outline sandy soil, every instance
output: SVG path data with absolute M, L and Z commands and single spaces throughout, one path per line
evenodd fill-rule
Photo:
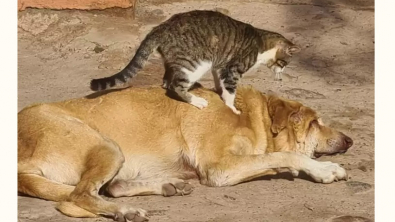
M 167 221 L 212 222 L 241 221 L 335 221 L 331 218 L 344 215 L 358 216 L 370 219 L 374 218 L 374 1 L 339 1 L 297 0 L 272 1 L 264 0 L 245 3 L 237 1 L 182 1 L 140 0 L 137 11 L 113 9 L 104 11 L 54 11 L 29 9 L 19 14 L 18 59 L 19 63 L 18 100 L 19 110 L 31 103 L 55 101 L 84 96 L 90 93 L 89 82 L 91 78 L 108 76 L 123 68 L 131 58 L 140 42 L 150 29 L 174 13 L 196 9 L 207 9 L 220 8 L 228 11 L 231 16 L 259 27 L 280 32 L 301 45 L 304 49 L 285 72 L 282 83 L 274 82 L 274 77 L 264 66 L 244 77 L 242 83 L 251 85 L 263 91 L 272 91 L 282 96 L 300 101 L 314 108 L 322 115 L 325 122 L 351 136 L 356 143 L 347 154 L 330 157 L 321 157 L 320 160 L 328 160 L 342 164 L 349 172 L 352 181 L 343 181 L 327 185 L 319 184 L 300 178 L 293 179 L 288 175 L 269 177 L 231 187 L 211 188 L 200 185 L 197 181 L 191 181 L 196 188 L 191 195 L 182 197 L 145 196 L 113 199 L 113 201 L 126 203 L 149 210 L 152 222 Z M 104 218 L 92 219 L 77 219 L 65 217 L 55 210 L 53 202 L 26 197 L 18 197 L 19 221 L 108 221 Z M 163 69 L 158 57 L 154 56 L 147 67 L 135 79 L 134 85 L 161 84 Z M 213 87 L 209 73 L 201 82 L 204 86 Z M 336 221 L 369 221 L 356 218 Z

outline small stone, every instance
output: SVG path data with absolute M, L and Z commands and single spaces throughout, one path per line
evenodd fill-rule
M 151 14 L 155 16 L 160 16 L 164 14 L 163 10 L 159 9 L 154 9 L 156 10 L 151 11 Z
M 367 218 L 362 217 L 358 216 L 353 216 L 346 215 L 337 217 L 331 219 L 330 222 L 373 222 L 373 221 Z
M 317 14 L 317 15 L 313 17 L 314 18 L 312 19 L 319 20 L 325 17 L 323 14 Z
M 104 48 L 99 45 L 96 45 L 94 49 L 93 49 L 95 53 L 99 53 L 105 50 Z
M 351 191 L 355 194 L 365 192 L 371 189 L 372 189 L 372 185 L 363 182 L 355 181 L 349 181 L 345 183 Z
M 324 95 L 317 92 L 312 91 L 299 88 L 293 88 L 291 89 L 282 91 L 284 92 L 289 95 L 290 95 L 294 97 L 306 99 L 324 99 L 326 98 Z
M 22 17 L 18 19 L 18 27 L 25 31 L 30 33 L 33 35 L 37 35 L 42 33 L 47 30 L 50 25 L 56 23 L 59 19 L 57 14 L 51 15 L 45 15 L 47 14 L 42 15 L 41 13 L 35 14 L 28 14 L 30 13 L 23 15 Z
M 228 15 L 230 14 L 229 10 L 222 8 L 217 7 L 217 8 L 214 9 L 214 10 L 223 14 Z
M 364 172 L 367 172 L 367 170 L 366 166 L 359 166 L 358 169 Z
M 237 199 L 231 196 L 225 195 L 224 196 L 225 198 L 233 200 L 235 200 Z
M 84 10 L 95 9 L 102 9 L 118 7 L 121 8 L 125 8 L 134 7 L 136 1 L 126 0 L 113 0 L 109 1 L 97 0 L 77 0 L 79 1 L 74 0 L 70 1 L 66 0 L 53 1 L 43 0 L 19 0 L 18 3 L 18 10 L 24 10 L 27 8 L 35 8 L 58 9 L 80 9 Z
M 308 210 L 313 211 L 314 209 L 312 206 L 306 203 L 304 205 Z
M 316 59 L 312 60 L 311 64 L 315 67 L 320 68 L 326 68 L 327 66 L 327 65 L 324 61 Z

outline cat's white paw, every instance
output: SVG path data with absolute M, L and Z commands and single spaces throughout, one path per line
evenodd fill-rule
M 191 99 L 191 100 L 190 104 L 195 106 L 196 107 L 200 109 L 202 109 L 208 106 L 208 104 L 207 100 L 204 99 L 200 97 L 194 96 Z
M 164 83 L 160 86 L 164 89 L 168 89 L 169 87 L 168 83 L 166 82 L 162 82 Z
M 331 161 L 326 161 L 328 162 L 316 162 L 320 164 L 318 164 L 310 169 L 309 170 L 308 174 L 317 182 L 327 183 L 331 183 L 334 181 L 343 180 L 347 180 L 348 176 L 346 170 L 339 165 L 340 164 L 329 162 Z
M 277 72 L 279 73 L 275 73 L 275 81 L 282 81 L 282 72 Z
M 232 105 L 230 107 L 228 104 L 228 107 L 232 109 L 232 110 L 236 115 L 240 115 L 241 114 L 241 110 L 240 112 L 236 107 Z

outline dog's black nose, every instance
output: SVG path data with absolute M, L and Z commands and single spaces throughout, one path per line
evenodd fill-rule
M 353 141 L 350 137 L 346 136 L 345 135 L 344 141 L 346 149 L 350 148 L 353 144 Z

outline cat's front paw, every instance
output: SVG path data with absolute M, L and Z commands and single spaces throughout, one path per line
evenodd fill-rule
M 204 99 L 200 97 L 194 96 L 191 99 L 191 100 L 190 104 L 195 106 L 196 107 L 200 109 L 202 109 L 208 106 L 208 104 L 207 100 Z
M 241 110 L 240 112 L 235 106 L 229 106 L 229 108 L 231 108 L 233 112 L 237 115 L 240 115 L 241 114 Z
M 168 83 L 166 82 L 162 82 L 164 83 L 160 86 L 164 89 L 168 89 L 169 87 Z
M 275 76 L 275 81 L 282 81 L 282 73 L 280 72 L 278 73 L 276 73 Z

